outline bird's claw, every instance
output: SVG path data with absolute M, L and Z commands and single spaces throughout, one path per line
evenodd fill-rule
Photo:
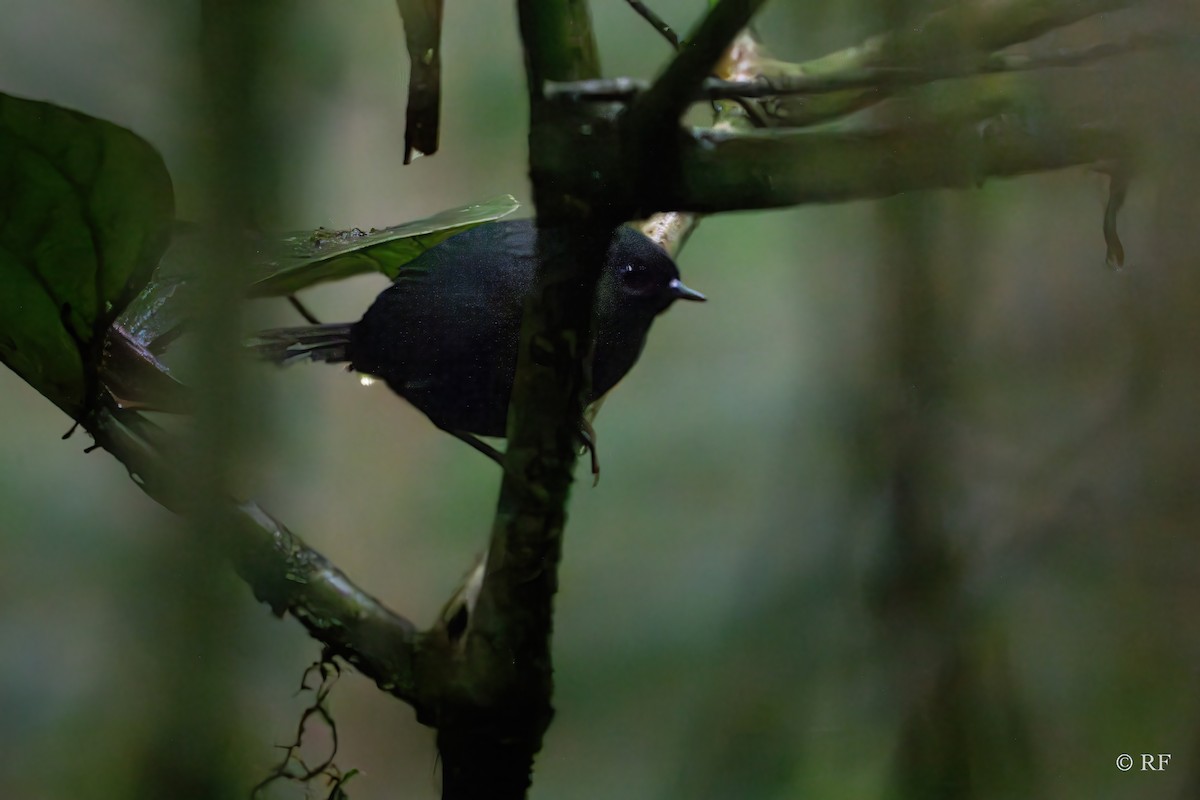
M 594 429 L 588 420 L 581 420 L 580 433 L 580 438 L 582 442 L 581 453 L 586 452 L 590 455 L 591 470 L 593 477 L 593 487 L 598 485 L 600 474 L 600 469 L 596 445 L 596 434 Z

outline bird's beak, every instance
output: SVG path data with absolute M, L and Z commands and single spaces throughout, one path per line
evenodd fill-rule
M 673 299 L 701 302 L 707 301 L 706 296 L 684 285 L 679 278 L 673 278 L 668 285 L 668 295 Z

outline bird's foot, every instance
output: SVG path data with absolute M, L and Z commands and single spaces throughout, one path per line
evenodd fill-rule
M 594 428 L 587 419 L 581 420 L 580 437 L 582 444 L 580 452 L 581 455 L 585 452 L 590 455 L 590 461 L 593 478 L 593 487 L 598 485 L 600 474 L 600 469 L 596 445 L 596 434 Z
M 599 483 L 600 469 L 595 442 L 596 436 L 595 432 L 591 425 L 586 420 L 581 422 L 581 426 L 579 434 L 581 442 L 581 455 L 585 452 L 590 455 L 590 464 L 593 477 L 593 488 Z M 494 461 L 503 468 L 505 464 L 503 453 L 472 434 L 464 431 L 451 429 L 443 429 L 448 433 Z
M 495 448 L 479 439 L 473 434 L 463 431 L 444 428 L 446 432 L 490 458 L 503 468 L 504 466 L 504 457 L 502 453 Z

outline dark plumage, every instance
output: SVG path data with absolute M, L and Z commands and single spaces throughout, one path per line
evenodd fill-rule
M 382 379 L 441 428 L 460 434 L 503 436 L 516 364 L 520 324 L 525 300 L 535 285 L 535 229 L 531 220 L 488 223 L 448 239 L 403 267 L 392 286 L 383 291 L 358 323 L 279 329 L 262 333 L 257 348 L 264 357 L 282 364 L 304 359 L 349 363 L 353 369 Z M 625 375 L 640 356 L 652 320 L 676 299 L 701 300 L 705 298 L 681 284 L 676 265 L 659 246 L 638 232 L 622 226 L 615 235 L 596 294 L 596 340 L 591 401 L 601 397 Z

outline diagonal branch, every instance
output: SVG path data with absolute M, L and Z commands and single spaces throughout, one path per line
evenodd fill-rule
M 421 638 L 410 621 L 393 613 L 351 581 L 344 573 L 255 503 L 228 501 L 217 509 L 220 551 L 226 556 L 260 601 L 267 603 L 276 614 L 290 613 L 318 640 L 388 692 L 418 707 L 422 705 L 415 674 L 417 650 Z M 193 501 L 194 490 L 185 483 L 184 475 L 160 453 L 159 448 L 147 437 L 161 438 L 161 432 L 136 413 L 103 406 L 89 428 L 97 443 L 121 461 L 141 488 L 153 499 L 173 511 L 185 511 Z
M 668 23 L 640 0 L 626 0 L 632 9 L 645 20 L 677 51 L 682 47 L 678 36 Z
M 680 251 L 702 219 L 702 215 L 684 211 L 657 212 L 646 219 L 639 226 L 643 233 L 664 248 L 673 258 L 677 258 Z M 758 77 L 755 71 L 760 58 L 761 44 L 755 34 L 746 28 L 737 35 L 714 67 L 715 80 L 747 82 Z M 714 102 L 713 125 L 714 130 L 738 131 L 753 130 L 756 122 L 749 114 L 750 109 L 738 103 L 728 102 Z M 599 404 L 589 410 L 594 416 Z
M 621 117 L 616 133 L 619 140 L 608 152 L 615 152 L 624 165 L 622 172 L 625 177 L 634 176 L 636 180 L 627 182 L 628 192 L 620 199 L 630 205 L 652 211 L 670 211 L 691 210 L 666 206 L 649 207 L 642 198 L 646 186 L 659 190 L 679 182 L 681 177 L 675 168 L 681 130 L 680 121 L 697 89 L 720 65 L 736 38 L 766 0 L 718 0 L 688 38 L 686 44 L 649 88 L 637 96 Z M 610 174 L 606 169 L 594 170 L 597 175 Z M 612 190 L 608 188 L 606 200 L 612 200 Z M 690 230 L 691 223 L 682 226 L 680 230 Z
M 651 142 L 671 133 L 689 104 L 698 86 L 709 76 L 735 36 L 744 28 L 766 0 L 720 0 L 709 12 L 688 38 L 685 45 L 648 90 L 637 99 L 629 111 L 629 124 L 637 136 Z

